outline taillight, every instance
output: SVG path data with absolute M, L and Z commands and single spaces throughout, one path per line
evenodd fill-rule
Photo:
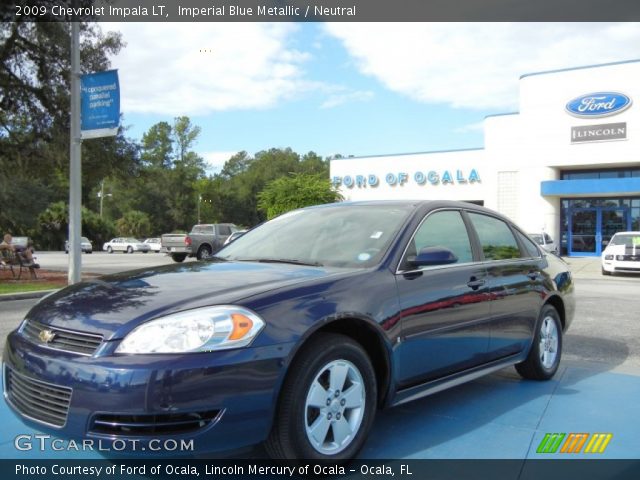
M 192 242 L 192 239 L 188 236 L 186 236 L 184 241 L 186 246 L 191 246 Z

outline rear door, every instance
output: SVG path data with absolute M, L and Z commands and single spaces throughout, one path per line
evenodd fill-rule
M 476 212 L 468 212 L 468 217 L 476 232 L 482 251 L 488 275 L 489 288 L 492 299 L 491 306 L 492 329 L 489 350 L 489 359 L 497 359 L 517 353 L 528 346 L 531 340 L 544 294 L 542 267 L 542 258 L 538 249 L 523 235 L 500 218 Z
M 214 249 L 219 250 L 224 244 L 227 238 L 231 235 L 232 231 L 231 225 L 225 224 L 216 225 L 216 235 Z
M 438 210 L 427 215 L 409 243 L 396 274 L 396 280 L 401 310 L 402 340 L 397 349 L 399 370 L 398 377 L 400 388 L 408 387 L 469 368 L 485 362 L 490 335 L 490 302 L 485 267 L 474 260 L 478 253 L 473 250 L 464 219 L 459 210 Z M 422 247 L 439 246 L 449 248 L 458 258 L 457 262 L 447 265 L 413 268 L 409 261 Z

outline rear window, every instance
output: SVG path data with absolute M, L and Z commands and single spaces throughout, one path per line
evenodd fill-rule
M 194 226 L 191 233 L 196 234 L 209 234 L 213 235 L 214 233 L 214 226 L 212 225 L 197 225 L 195 226 Z
M 219 234 L 223 236 L 227 236 L 231 234 L 231 227 L 228 225 L 219 225 L 218 228 Z

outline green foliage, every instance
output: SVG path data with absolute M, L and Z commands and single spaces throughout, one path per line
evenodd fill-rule
M 64 243 L 68 236 L 68 204 L 62 201 L 51 203 L 38 217 L 38 228 L 33 231 L 32 237 L 38 249 L 49 249 L 60 250 L 64 248 Z M 98 214 L 84 207 L 82 209 L 82 235 L 93 241 L 94 248 L 98 249 L 105 242 L 112 238 L 115 234 L 115 229 L 112 223 L 100 218 Z
M 144 239 L 151 233 L 151 223 L 148 215 L 142 211 L 132 210 L 125 213 L 116 223 L 116 227 L 119 235 Z
M 287 177 L 282 177 L 272 181 L 266 187 L 258 196 L 259 200 L 258 206 L 270 219 L 294 209 L 318 204 L 329 203 L 342 200 L 341 196 L 332 186 L 330 181 L 326 176 L 319 174 L 294 174 Z
M 64 201 L 68 198 L 69 128 L 70 24 L 62 22 L 11 22 L 0 24 L 0 146 L 0 203 L 4 206 L 0 211 L 0 229 L 40 237 L 38 217 L 51 202 Z M 118 136 L 83 142 L 83 204 L 93 208 L 95 197 L 91 196 L 96 185 L 112 171 L 125 177 L 134 174 L 137 167 L 137 146 L 126 139 L 122 128 Z M 83 73 L 110 69 L 109 57 L 117 54 L 123 44 L 119 33 L 103 33 L 96 23 L 81 23 L 81 69 Z M 42 236 L 57 245 L 59 241 L 58 235 L 47 230 Z

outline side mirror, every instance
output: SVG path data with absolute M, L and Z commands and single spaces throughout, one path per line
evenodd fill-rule
M 458 262 L 458 257 L 450 250 L 444 247 L 438 246 L 433 247 L 426 247 L 420 250 L 417 256 L 413 259 L 409 259 L 409 263 L 414 266 L 430 266 L 452 264 Z

